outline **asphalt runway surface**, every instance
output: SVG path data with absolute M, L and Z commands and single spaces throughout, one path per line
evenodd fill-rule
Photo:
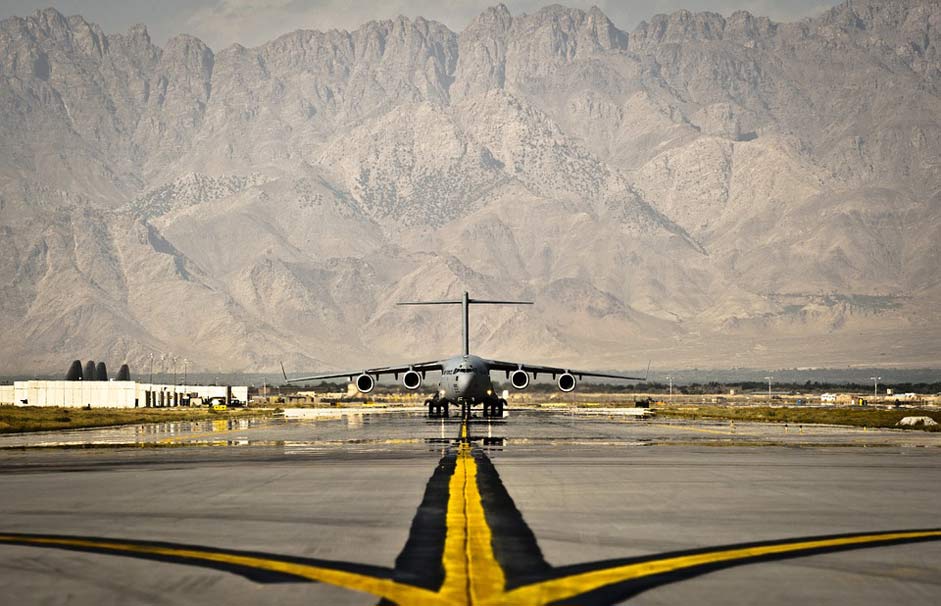
M 523 411 L 499 421 L 430 420 L 416 413 L 329 412 L 303 420 L 268 419 L 165 424 L 0 437 L 0 585 L 3 604 L 620 604 L 939 604 L 941 585 L 941 434 L 837 427 L 681 422 L 633 419 L 611 411 L 582 415 L 563 411 Z

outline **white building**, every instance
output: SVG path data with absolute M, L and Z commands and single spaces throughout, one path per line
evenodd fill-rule
M 831 393 L 823 393 L 820 397 L 821 403 L 835 403 L 837 400 L 837 394 Z
M 248 386 L 223 386 L 147 384 L 130 381 L 55 381 L 31 380 L 14 382 L 12 386 L 0 386 L 0 404 L 12 404 L 20 406 L 43 406 L 113 408 L 158 407 L 178 406 L 186 403 L 192 398 L 200 398 L 204 401 L 216 399 L 228 403 L 234 400 L 244 403 L 248 401 Z

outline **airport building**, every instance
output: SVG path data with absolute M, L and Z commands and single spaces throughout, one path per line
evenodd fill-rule
M 42 406 L 112 408 L 163 407 L 183 406 L 207 402 L 230 404 L 237 402 L 246 403 L 248 399 L 248 386 L 208 385 L 177 385 L 142 383 L 134 381 L 65 381 L 29 380 L 15 382 L 11 385 L 0 385 L 0 404 L 24 406 Z

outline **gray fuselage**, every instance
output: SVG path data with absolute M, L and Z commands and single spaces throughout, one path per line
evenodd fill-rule
M 460 401 L 476 403 L 495 398 L 488 364 L 478 356 L 468 355 L 451 357 L 444 362 L 441 373 L 441 377 L 438 384 L 439 396 L 449 401 L 456 402 Z

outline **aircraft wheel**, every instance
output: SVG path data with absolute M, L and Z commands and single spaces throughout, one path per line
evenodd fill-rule
M 502 418 L 504 409 L 505 401 L 501 400 L 495 404 L 493 408 L 494 416 L 498 418 Z
M 441 415 L 444 417 L 449 417 L 449 404 L 450 403 L 446 402 L 442 404 L 441 409 Z

